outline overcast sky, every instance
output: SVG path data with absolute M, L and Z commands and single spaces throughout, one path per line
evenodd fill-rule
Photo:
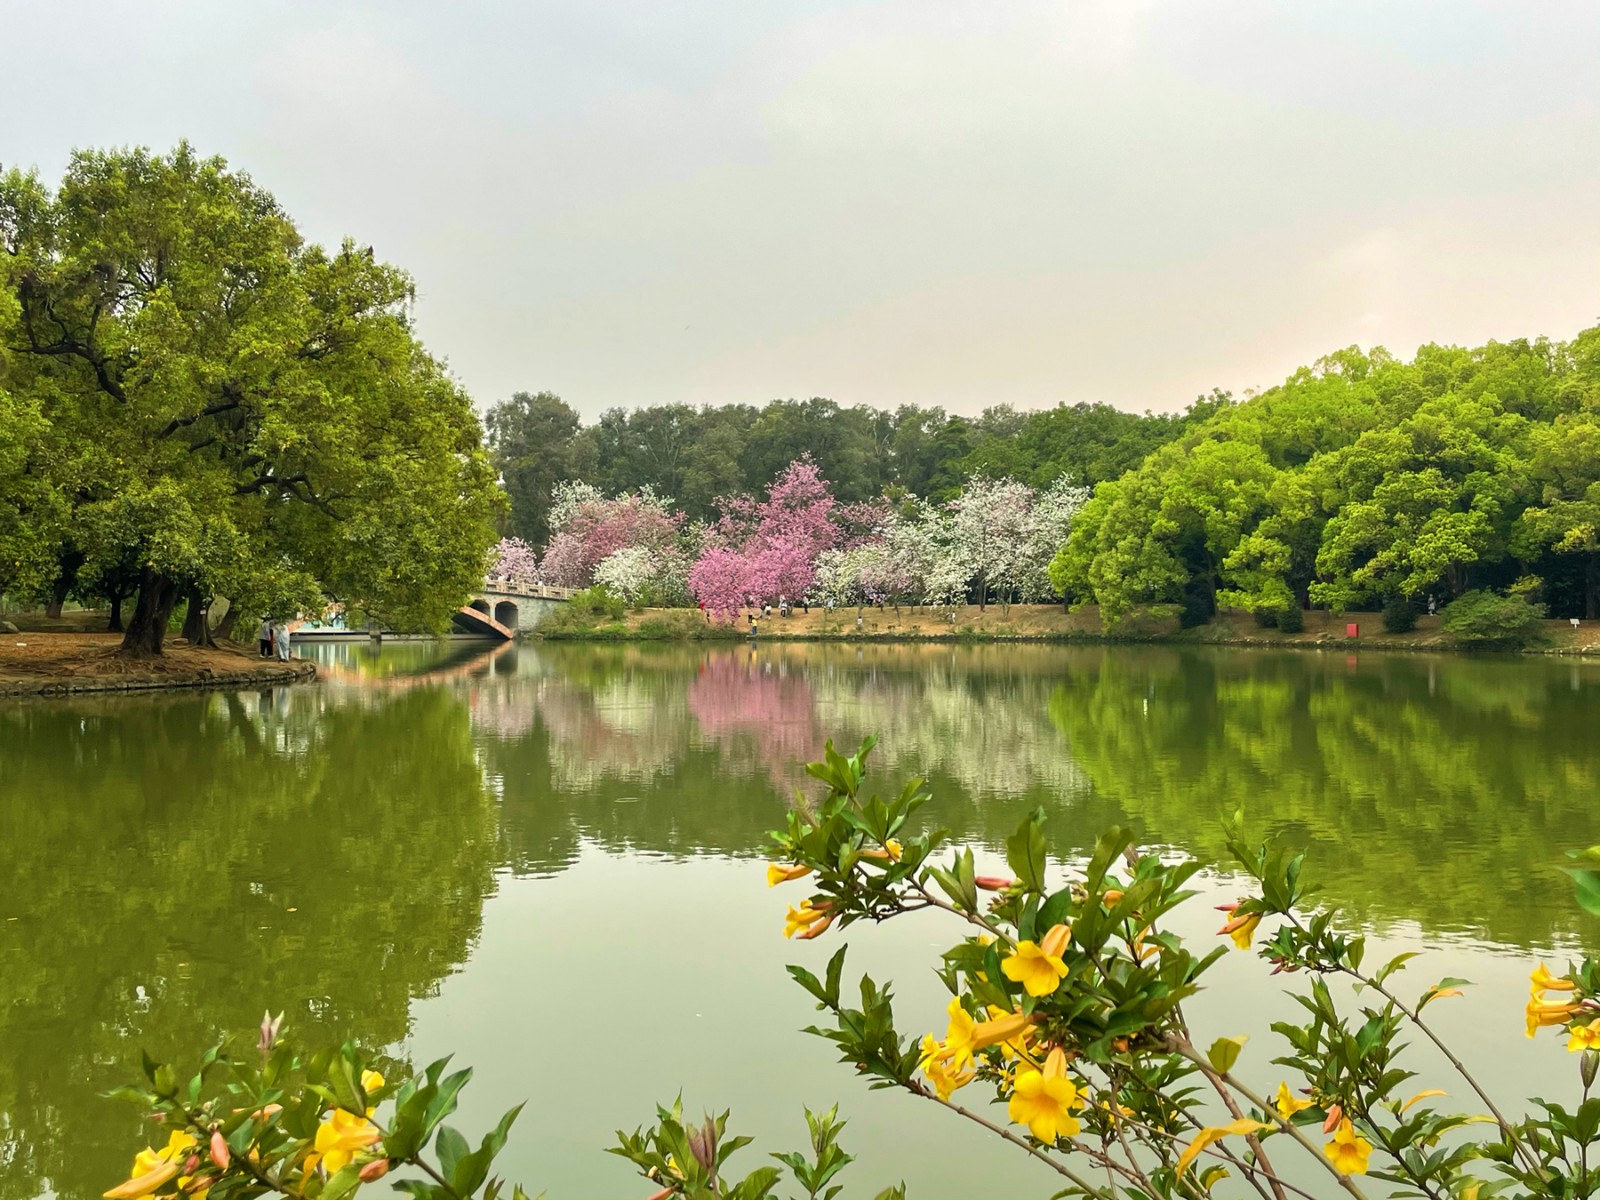
M 1600 5 L 1593 0 L 1252 2 L 1248 0 L 899 0 L 847 3 L 771 0 L 640 1 L 178 0 L 0 3 L 0 160 L 58 176 L 72 147 L 191 142 L 250 171 L 318 241 L 351 235 L 416 275 L 422 335 L 485 405 L 518 389 L 555 389 L 589 417 L 607 406 L 828 396 L 844 404 L 941 404 L 956 412 L 1101 399 L 1128 408 L 1175 409 L 1206 389 L 1264 387 L 1322 353 L 1354 342 L 1410 355 L 1419 343 L 1571 334 L 1600 319 Z

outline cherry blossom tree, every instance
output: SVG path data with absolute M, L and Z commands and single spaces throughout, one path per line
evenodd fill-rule
M 792 462 L 769 488 L 765 501 L 731 497 L 719 502 L 723 515 L 707 534 L 705 547 L 689 576 L 690 589 L 710 611 L 732 612 L 747 599 L 770 602 L 786 598 L 794 600 L 809 594 L 815 581 L 817 558 L 840 542 L 841 529 L 834 519 L 838 506 L 816 466 L 807 457 Z
M 487 576 L 491 578 L 502 578 L 529 585 L 539 579 L 539 561 L 535 552 L 524 540 L 517 538 L 504 538 L 491 551 Z
M 552 526 L 556 531 L 547 546 L 540 568 L 544 581 L 561 586 L 586 587 L 594 583 L 596 570 L 603 561 L 625 548 L 642 548 L 658 565 L 675 551 L 683 533 L 684 517 L 672 511 L 670 499 L 656 495 L 648 489 L 608 499 L 587 484 L 559 487 L 552 508 Z

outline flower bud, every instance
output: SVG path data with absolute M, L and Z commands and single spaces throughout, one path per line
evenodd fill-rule
M 1585 1052 L 1582 1056 L 1580 1064 L 1580 1071 L 1583 1084 L 1586 1090 L 1593 1086 L 1600 1063 L 1600 1053 L 1591 1050 Z
M 213 1163 L 218 1167 L 225 1170 L 229 1167 L 231 1159 L 230 1149 L 220 1130 L 212 1130 L 210 1141 L 210 1157 Z
M 1102 903 L 1108 908 L 1115 905 L 1123 898 L 1125 893 L 1121 890 L 1117 889 L 1109 889 L 1104 894 L 1102 898 Z
M 373 1182 L 386 1175 L 390 1167 L 390 1161 L 386 1158 L 373 1161 L 362 1167 L 359 1173 L 360 1182 L 367 1183 Z
M 201 1160 L 198 1154 L 190 1154 L 184 1163 L 181 1173 L 186 1176 L 193 1175 L 199 1168 Z
M 1343 1112 L 1341 1104 L 1335 1103 L 1328 1108 L 1326 1117 L 1322 1129 L 1324 1133 L 1332 1133 L 1340 1124 L 1343 1119 Z
M 1015 880 L 1007 877 L 990 875 L 980 875 L 975 877 L 974 883 L 978 889 L 989 891 L 1003 891 L 1015 885 Z
M 800 940 L 810 940 L 819 936 L 829 928 L 835 919 L 834 915 L 830 912 L 820 920 L 814 922 L 797 935 Z
M 1215 906 L 1216 910 L 1219 911 L 1231 913 L 1237 909 L 1241 902 L 1232 902 Z

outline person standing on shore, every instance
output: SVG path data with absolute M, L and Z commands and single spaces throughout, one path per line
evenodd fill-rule
M 279 661 L 285 662 L 289 661 L 291 651 L 290 632 L 286 622 L 280 621 L 273 625 L 273 639 Z
M 264 659 L 272 657 L 273 651 L 273 625 L 271 619 L 263 616 L 258 629 L 258 644 L 259 656 Z

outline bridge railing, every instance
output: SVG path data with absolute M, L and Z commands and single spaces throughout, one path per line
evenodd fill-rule
M 504 577 L 490 577 L 485 580 L 485 591 L 500 594 L 557 600 L 569 600 L 576 589 L 539 584 L 530 584 L 522 581 Z

